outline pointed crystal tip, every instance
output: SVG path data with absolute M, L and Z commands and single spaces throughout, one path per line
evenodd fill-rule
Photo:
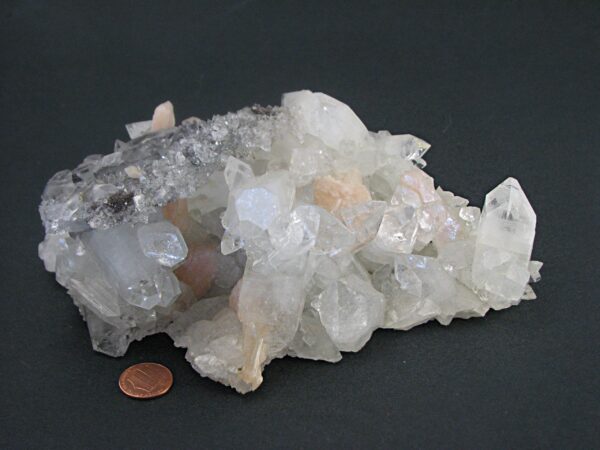
M 484 209 L 484 213 L 492 213 L 495 215 L 501 214 L 503 219 L 534 224 L 535 228 L 536 219 L 536 215 L 520 184 L 516 178 L 509 177 L 486 195 Z

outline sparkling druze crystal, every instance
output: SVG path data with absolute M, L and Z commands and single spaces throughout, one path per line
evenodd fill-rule
M 529 283 L 538 282 L 542 263 L 531 259 L 536 223 L 535 214 L 519 183 L 510 177 L 487 195 L 482 212 L 463 198 L 435 187 L 433 179 L 423 171 L 428 143 L 410 134 L 391 135 L 388 131 L 370 132 L 349 106 L 325 94 L 302 91 L 284 94 L 281 107 L 255 106 L 207 120 L 188 118 L 177 127 L 172 103 L 158 105 L 151 120 L 127 124 L 130 142 L 117 141 L 112 154 L 88 156 L 77 168 L 56 173 L 46 185 L 39 210 L 47 233 L 38 250 L 44 265 L 68 291 L 86 321 L 94 350 L 113 356 L 123 355 L 131 342 L 157 332 L 168 332 L 176 346 L 187 348 L 186 359 L 202 375 L 247 393 L 263 383 L 263 369 L 271 360 L 286 356 L 337 362 L 344 352 L 361 350 L 378 327 L 406 330 L 433 319 L 446 326 L 455 318 L 481 317 L 491 309 L 502 309 L 536 297 Z

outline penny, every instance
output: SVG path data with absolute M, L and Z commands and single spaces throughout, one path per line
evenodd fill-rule
M 157 363 L 141 363 L 129 367 L 122 373 L 119 379 L 119 387 L 124 394 L 130 397 L 138 399 L 149 399 L 158 397 L 167 393 L 170 389 L 173 383 L 173 376 L 170 370 L 166 367 Z

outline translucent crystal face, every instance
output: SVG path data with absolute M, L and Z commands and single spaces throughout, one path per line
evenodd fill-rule
M 488 245 L 524 255 L 529 259 L 532 249 L 536 223 L 536 215 L 517 180 L 513 178 L 508 178 L 486 196 L 485 204 L 482 213 L 479 241 Z
M 383 296 L 373 288 L 369 282 L 361 279 L 356 275 L 352 274 L 332 283 L 310 304 L 319 314 L 322 323 L 333 343 L 342 351 L 358 351 L 370 337 L 372 332 L 383 324 L 384 304 Z
M 440 265 L 436 258 L 416 255 L 402 255 L 396 257 L 394 269 L 396 280 L 400 283 L 400 288 L 408 294 L 420 299 L 428 301 L 438 305 L 442 308 L 455 294 L 455 282 Z
M 519 301 L 523 293 L 523 286 L 530 280 L 529 265 L 535 233 L 536 216 L 518 181 L 513 178 L 509 178 L 487 195 L 478 228 L 472 272 L 473 285 L 482 291 L 492 304 L 499 308 L 508 306 Z
M 528 283 L 540 280 L 541 262 L 530 261 L 537 218 L 518 182 L 511 177 L 487 195 L 483 211 L 451 193 L 435 187 L 433 179 L 422 170 L 429 143 L 409 134 L 393 135 L 386 131 L 370 132 L 347 105 L 322 93 L 302 91 L 285 94 L 280 108 L 256 106 L 206 120 L 189 118 L 177 126 L 171 102 L 158 105 L 151 120 L 127 125 L 130 142 L 117 141 L 111 155 L 90 155 L 75 170 L 59 172 L 49 180 L 39 209 L 47 234 L 37 251 L 45 266 L 65 286 L 86 320 L 94 349 L 113 356 L 123 355 L 131 341 L 165 330 L 178 346 L 187 348 L 186 358 L 199 373 L 244 393 L 255 389 L 263 382 L 262 371 L 271 360 L 285 355 L 334 362 L 341 360 L 343 352 L 360 350 L 378 327 L 406 330 L 433 319 L 446 326 L 455 318 L 481 317 L 491 308 L 501 309 L 536 296 Z
M 133 227 L 127 223 L 109 230 L 89 232 L 82 234 L 84 245 L 99 258 L 105 267 L 108 279 L 113 281 L 118 287 L 119 293 L 127 303 L 148 310 L 160 305 L 165 307 L 170 305 L 181 292 L 178 282 L 172 273 L 164 270 L 156 260 L 144 254 L 137 236 L 140 230 L 145 225 Z
M 347 105 L 325 94 L 306 91 L 300 91 L 283 95 L 282 105 L 290 111 L 303 134 L 315 136 L 321 139 L 330 148 L 339 148 L 344 141 L 360 143 L 365 139 L 368 133 L 364 124 Z
M 410 253 L 414 247 L 418 225 L 418 221 L 417 212 L 414 207 L 407 205 L 403 206 L 395 206 L 387 208 L 385 212 L 375 240 L 375 244 L 384 250 L 395 253 Z
M 359 244 L 367 243 L 373 240 L 379 231 L 387 206 L 387 202 L 377 201 L 370 201 L 363 203 L 340 210 L 340 214 L 347 228 L 352 231 Z
M 163 266 L 172 268 L 183 262 L 187 255 L 188 249 L 186 244 L 178 228 L 166 221 L 149 224 L 141 225 L 137 230 L 138 241 L 143 252 L 146 257 L 153 259 Z
M 388 136 L 383 140 L 382 150 L 379 156 L 383 164 L 387 164 L 391 161 L 398 160 L 420 160 L 430 147 L 428 143 L 414 136 L 407 134 L 404 135 Z

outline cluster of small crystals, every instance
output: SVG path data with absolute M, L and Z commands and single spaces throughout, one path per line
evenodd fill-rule
M 278 125 L 280 117 L 278 108 L 265 108 L 255 107 L 244 109 L 205 121 L 194 118 L 187 119 L 181 125 L 150 133 L 151 121 L 132 124 L 126 126 L 132 140 L 128 142 L 116 141 L 113 154 L 89 156 L 74 170 L 64 170 L 57 173 L 49 180 L 42 196 L 40 212 L 47 233 L 80 232 L 89 229 L 106 229 L 123 222 L 137 223 L 150 221 L 158 208 L 173 200 L 192 195 L 214 170 L 222 169 L 228 156 L 247 158 L 251 150 L 258 149 L 269 151 L 273 133 Z
M 429 144 L 415 136 L 370 132 L 347 105 L 321 93 L 302 91 L 285 94 L 280 109 L 247 109 L 208 121 L 189 120 L 177 128 L 147 123 L 128 125 L 133 141 L 118 144 L 116 154 L 95 158 L 89 170 L 60 173 L 49 182 L 41 208 L 48 235 L 40 247 L 40 257 L 71 294 L 87 322 L 95 349 L 111 355 L 122 355 L 132 340 L 165 330 L 178 346 L 187 348 L 186 358 L 200 374 L 247 393 L 262 384 L 264 367 L 274 358 L 288 356 L 336 362 L 344 352 L 361 350 L 377 328 L 408 329 L 434 319 L 447 326 L 454 318 L 482 317 L 490 309 L 503 309 L 536 296 L 528 283 L 539 281 L 540 262 L 530 261 L 537 217 L 516 179 L 508 178 L 487 195 L 483 209 L 468 205 L 468 201 L 438 187 L 422 169 Z M 131 205 L 115 208 L 113 196 L 133 195 Z M 91 200 L 93 192 L 106 184 L 118 190 Z

